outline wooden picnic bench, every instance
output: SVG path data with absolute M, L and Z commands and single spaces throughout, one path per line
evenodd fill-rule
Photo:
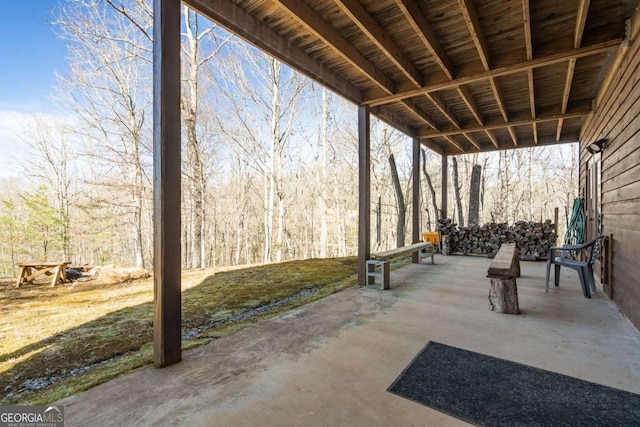
M 422 258 L 430 255 L 432 264 L 434 264 L 434 259 L 435 247 L 432 243 L 426 242 L 419 242 L 411 245 L 371 254 L 371 259 L 367 260 L 367 285 L 374 285 L 378 276 L 381 280 L 381 289 L 385 290 L 390 288 L 390 265 L 389 260 L 418 252 L 418 263 L 422 263 Z
M 489 295 L 490 309 L 502 313 L 519 314 L 519 309 L 516 278 L 520 276 L 520 270 L 519 251 L 515 243 L 506 243 L 501 245 L 497 254 L 490 264 L 487 276 L 490 280 L 490 290 Z
M 30 263 L 19 263 L 20 273 L 17 280 L 16 287 L 19 287 L 24 284 L 31 284 L 34 279 L 42 275 L 52 276 L 51 287 L 53 287 L 59 283 L 64 283 L 67 281 L 66 274 L 66 270 L 70 262 L 32 262 Z

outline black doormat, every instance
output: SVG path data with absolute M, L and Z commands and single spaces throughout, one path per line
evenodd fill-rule
M 388 391 L 474 424 L 487 427 L 494 426 L 640 426 L 640 395 L 589 382 L 564 375 L 430 341 L 390 387 Z

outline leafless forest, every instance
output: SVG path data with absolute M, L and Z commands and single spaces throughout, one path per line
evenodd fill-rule
M 357 108 L 185 8 L 183 16 L 182 183 L 183 268 L 199 268 L 307 258 L 355 255 L 357 240 Z M 152 37 L 151 0 L 68 0 L 52 14 L 52 25 L 68 45 L 68 68 L 53 90 L 59 110 L 33 119 L 20 134 L 24 153 L 20 177 L 1 181 L 0 232 L 0 275 L 15 276 L 15 265 L 22 261 L 66 260 L 78 264 L 115 264 L 150 268 L 152 264 L 152 113 L 151 109 Z M 459 224 L 553 219 L 554 207 L 560 208 L 560 232 L 565 224 L 565 209 L 571 209 L 577 186 L 577 146 L 567 145 L 453 157 L 449 163 L 449 217 Z M 374 120 L 372 138 L 372 248 L 390 248 L 407 241 L 411 233 L 411 140 L 389 126 Z M 434 230 L 440 206 L 441 158 L 428 150 L 421 151 L 421 231 Z

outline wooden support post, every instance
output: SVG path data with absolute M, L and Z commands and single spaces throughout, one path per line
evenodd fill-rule
M 180 0 L 154 0 L 153 7 L 154 18 L 153 65 L 153 99 L 154 227 L 154 362 L 159 368 L 181 361 L 181 215 L 180 211 L 181 191 L 181 117 L 180 113 L 181 85 L 180 36 L 181 4 Z
M 421 183 L 420 174 L 420 143 L 419 138 L 415 137 L 413 139 L 412 177 L 413 182 L 412 201 L 412 243 L 416 243 L 421 241 L 420 227 L 421 229 L 420 220 L 420 181 Z M 420 257 L 418 251 L 412 255 L 412 263 L 419 263 Z
M 448 204 L 448 159 L 446 155 L 442 155 L 441 158 L 442 163 L 441 180 L 441 218 L 443 219 L 447 218 Z
M 371 160 L 370 153 L 370 110 L 368 105 L 359 106 L 358 113 L 359 160 L 359 212 L 358 235 L 358 284 L 363 286 L 367 285 L 367 267 L 366 262 L 370 257 L 370 164 Z

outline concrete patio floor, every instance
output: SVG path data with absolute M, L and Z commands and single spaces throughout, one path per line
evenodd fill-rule
M 66 426 L 169 426 L 463 426 L 467 423 L 390 393 L 385 390 L 430 340 L 552 371 L 640 394 L 640 334 L 601 292 L 590 299 L 583 298 L 575 270 L 563 269 L 559 287 L 544 293 L 545 262 L 523 262 L 518 287 L 521 315 L 498 314 L 488 309 L 489 280 L 485 277 L 489 261 L 484 257 L 436 256 L 436 265 L 410 265 L 391 272 L 391 291 L 353 288 L 255 325 L 205 346 L 183 353 L 183 362 L 164 369 L 146 368 L 58 402 L 65 407 Z

